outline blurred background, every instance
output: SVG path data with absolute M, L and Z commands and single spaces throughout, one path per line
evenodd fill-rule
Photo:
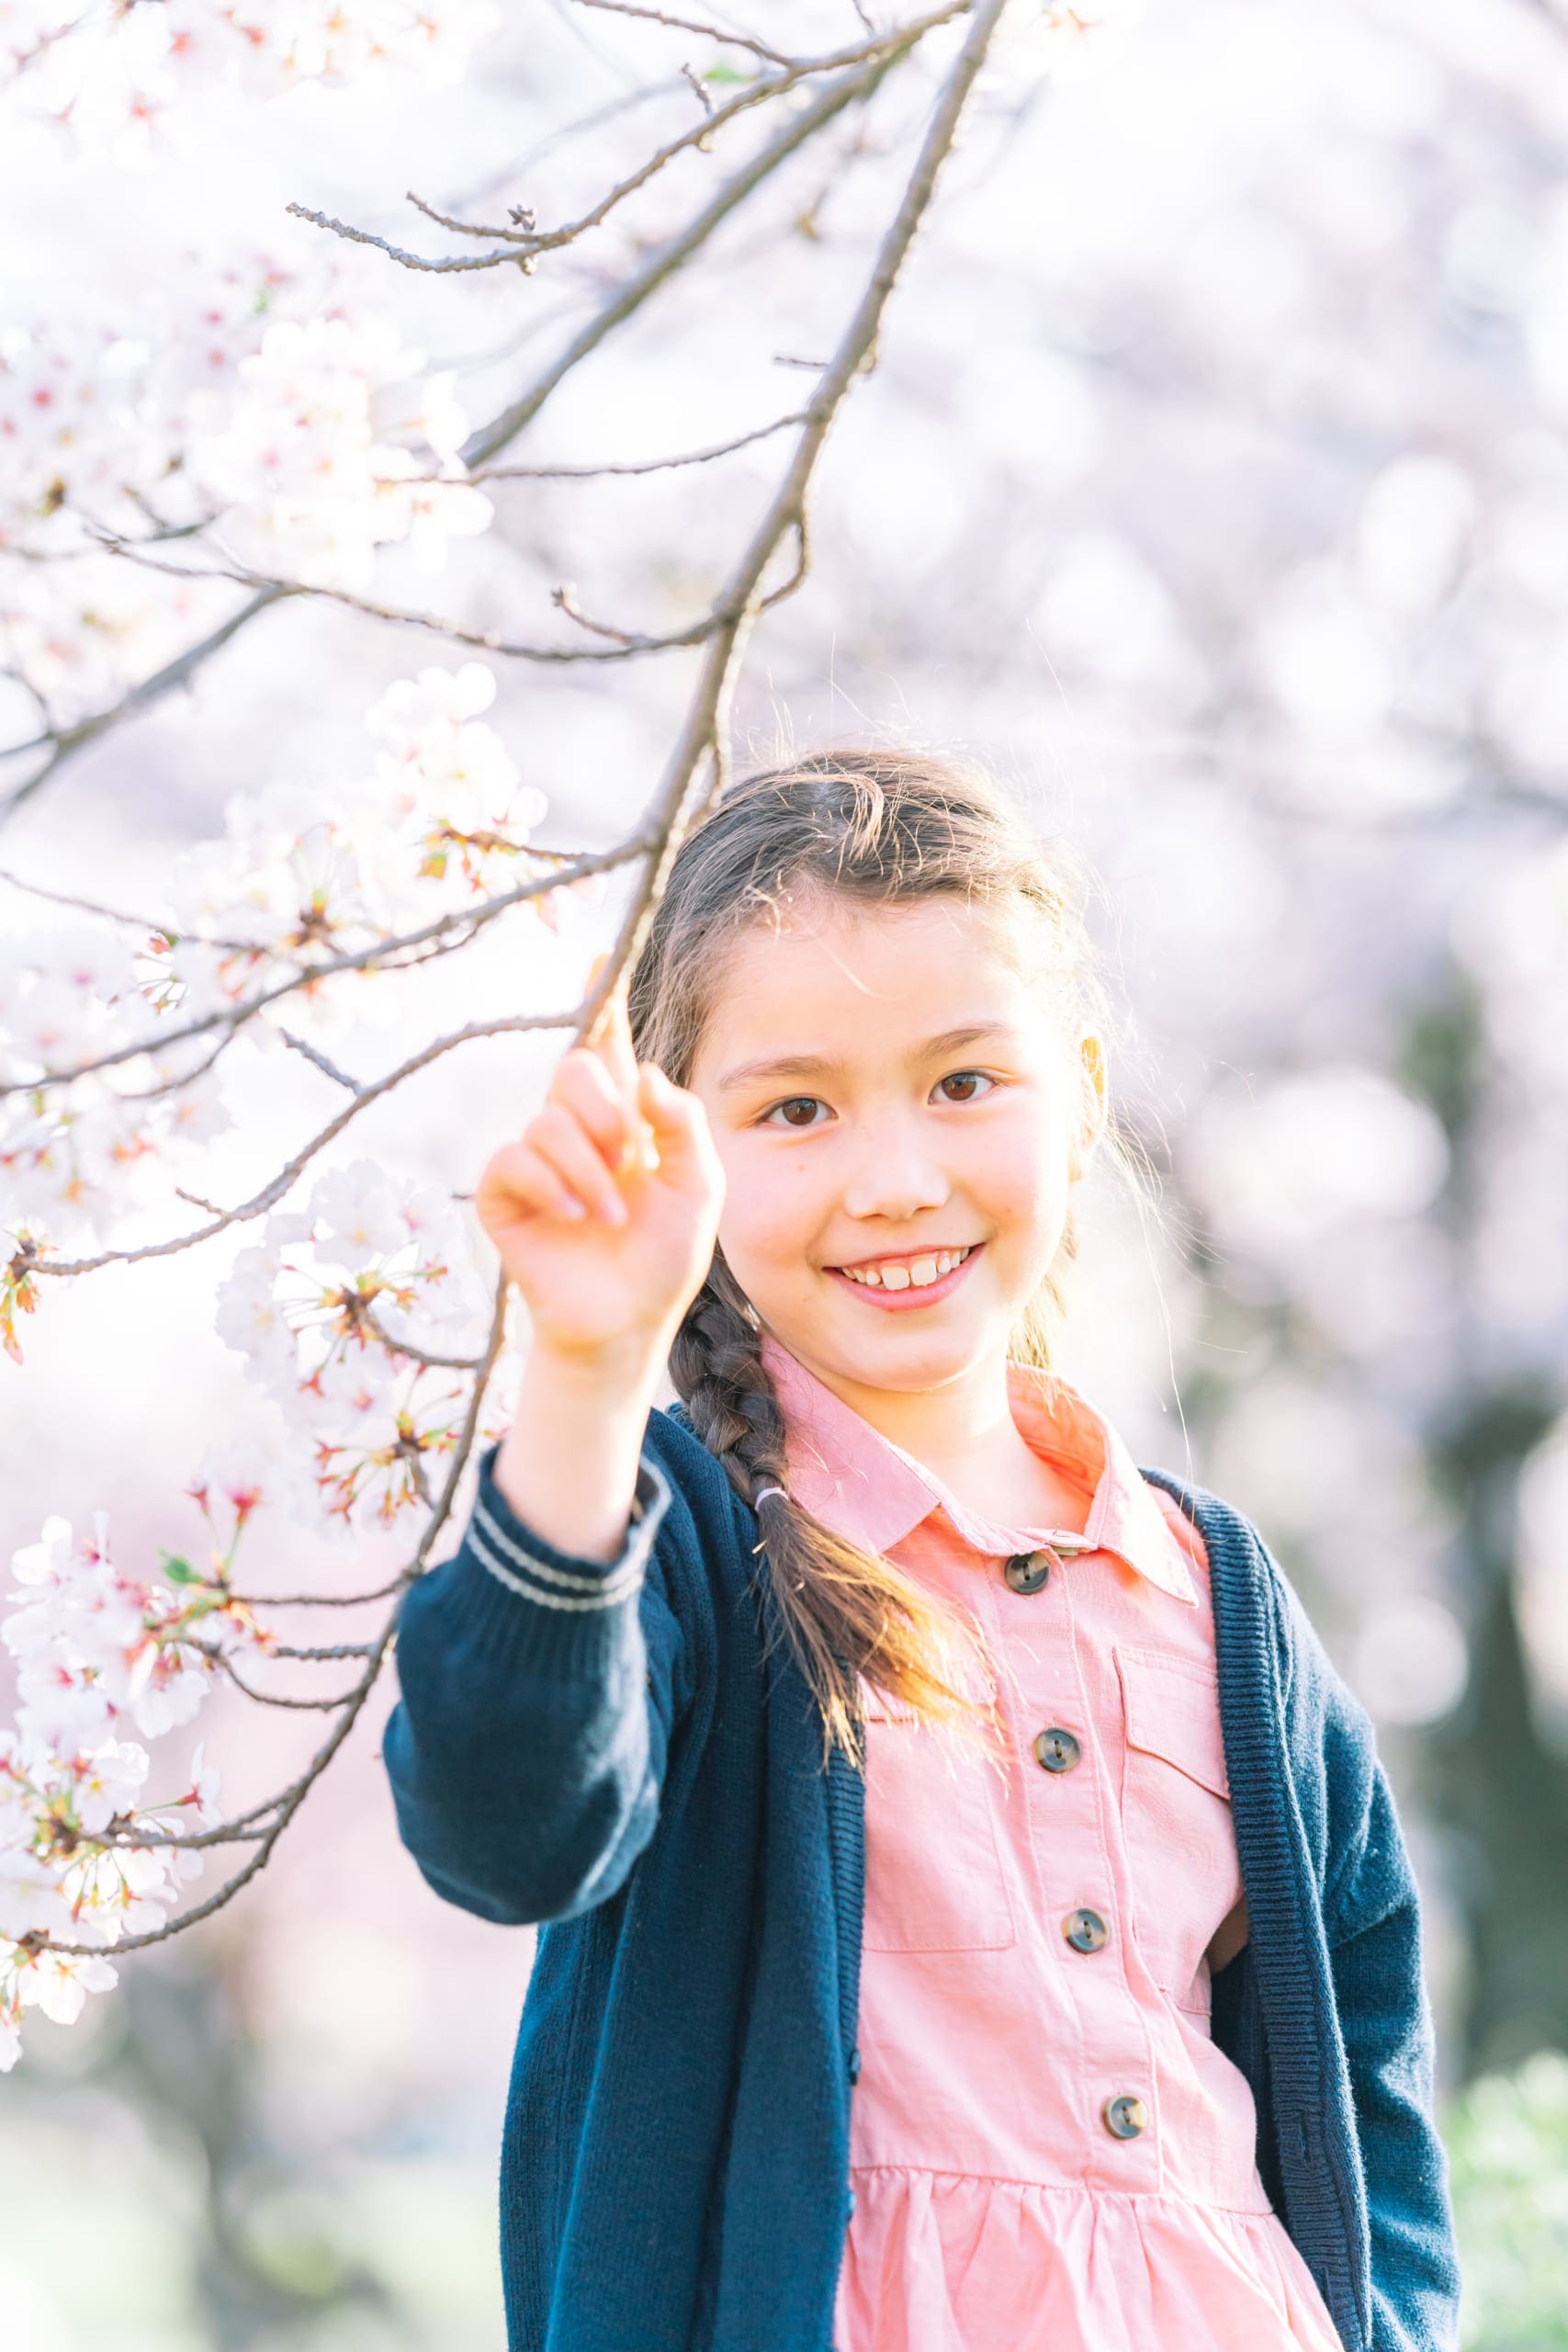
M 1023 0 L 821 474 L 810 578 L 756 633 L 736 717 L 739 753 L 864 741 L 926 743 L 987 762 L 1095 875 L 1092 921 L 1121 1014 L 1112 1080 L 1164 1182 L 1151 1219 L 1107 1187 L 1092 1204 L 1066 1369 L 1124 1429 L 1139 1462 L 1196 1476 L 1257 1519 L 1381 1732 L 1427 1896 L 1430 1977 L 1469 2278 L 1465 2341 L 1488 2352 L 1568 2347 L 1568 17 L 1527 0 L 1168 0 L 1059 56 Z M 26 2352 L 502 2352 L 494 2182 L 508 2064 L 531 1941 L 439 1904 L 399 1847 L 377 1752 L 387 1690 L 254 1888 L 206 1927 L 134 1960 L 71 2029 L 37 2018 L 0 2098 L 0 2340 Z M 693 103 L 676 67 L 713 48 L 537 0 L 482 41 L 459 82 L 205 95 L 140 164 L 17 129 L 0 156 L 6 311 L 89 322 L 106 288 L 166 319 L 239 251 L 309 269 L 322 241 L 291 200 L 428 251 L 450 249 L 400 201 L 564 214 L 599 192 Z M 934 48 L 809 147 L 547 406 L 512 455 L 547 463 L 639 458 L 738 435 L 798 404 L 862 281 L 942 63 Z M 228 794 L 362 765 L 364 708 L 392 681 L 457 649 L 300 598 L 265 612 L 178 694 L 91 745 L 9 827 L 3 862 L 39 882 L 152 906 L 172 856 L 220 830 Z M 114 1270 L 47 1298 L 0 1400 L 5 1551 L 106 1508 L 123 1552 L 194 1540 L 184 1485 L 205 1445 L 270 1423 L 212 1325 L 215 1254 Z M 389 549 L 376 578 L 384 601 L 537 636 L 558 582 L 623 628 L 677 627 L 707 594 L 778 475 L 783 440 L 687 475 L 498 486 L 491 530 L 458 546 L 435 592 Z M 333 254 L 488 418 L 698 200 L 716 165 L 695 154 L 536 276 L 415 277 L 359 248 Z M 541 839 L 587 848 L 615 840 L 649 795 L 693 684 L 693 655 L 589 673 L 499 662 L 494 723 L 550 808 Z M 509 1040 L 448 1060 L 367 1117 L 355 1148 L 462 1189 L 526 1109 L 554 1048 Z M 325 1113 L 311 1072 L 261 1058 L 201 1190 L 235 1198 Z M 567 1002 L 615 915 L 613 891 L 487 953 L 484 989 Z M 314 1741 L 296 1719 L 219 1697 L 203 1721 L 231 1810 L 278 1784 Z M 343 1055 L 388 1062 L 482 982 L 465 956 Z M 360 1574 L 280 1516 L 246 1539 L 258 1584 Z M 124 569 L 97 624 L 130 670 L 149 582 Z M 855 39 L 849 0 L 791 6 L 799 50 Z

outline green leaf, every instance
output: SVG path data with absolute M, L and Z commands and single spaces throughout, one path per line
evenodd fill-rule
M 161 1551 L 160 1560 L 164 1574 L 174 1584 L 195 1584 L 202 1581 L 199 1572 L 183 1556 Z

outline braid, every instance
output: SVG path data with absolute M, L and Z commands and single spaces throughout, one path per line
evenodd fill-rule
M 709 1275 L 687 1312 L 672 1347 L 669 1366 L 674 1385 L 687 1408 L 695 1434 L 720 1463 L 740 1499 L 753 1508 L 758 1488 L 772 1482 L 787 1490 L 784 1419 L 761 1354 L 759 1332 L 745 1311 L 743 1295 L 717 1250 Z
M 737 1495 L 757 1513 L 774 1623 L 765 1643 L 764 1657 L 784 1637 L 818 1701 L 823 1720 L 824 1760 L 836 1741 L 857 1765 L 863 1762 L 862 1676 L 914 1704 L 933 1720 L 976 1733 L 976 1706 L 949 1679 L 960 1651 L 975 1649 L 974 1637 L 892 1563 L 845 1542 L 807 1513 L 789 1494 L 785 1420 L 761 1352 L 761 1335 L 734 1275 L 716 1249 L 708 1276 L 683 1318 L 670 1354 L 670 1372 L 697 1437 L 720 1464 Z M 996 1727 L 993 1704 L 980 1710 L 985 1722 Z

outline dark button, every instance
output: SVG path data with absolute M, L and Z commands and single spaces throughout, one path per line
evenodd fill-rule
M 847 2073 L 849 2081 L 852 2085 L 858 2082 L 862 2068 L 862 2058 L 858 2046 L 852 2050 L 847 2064 Z
M 1119 2140 L 1131 2140 L 1142 2134 L 1147 2121 L 1146 2111 L 1141 2098 L 1132 2095 L 1120 2095 L 1107 2100 L 1102 2110 L 1103 2120 L 1109 2132 Z
M 1075 1769 L 1081 1760 L 1082 1751 L 1081 1743 L 1072 1732 L 1054 1725 L 1042 1732 L 1033 1742 L 1033 1751 L 1039 1764 L 1049 1772 L 1060 1774 Z
M 1051 1556 L 1046 1551 L 1037 1550 L 1012 1555 L 1005 1561 L 1003 1572 L 1006 1582 L 1012 1590 L 1022 1595 L 1034 1595 L 1045 1587 L 1050 1573 Z
M 1073 1949 L 1081 1953 L 1092 1953 L 1100 1951 L 1109 1939 L 1109 1929 L 1103 1917 L 1092 1909 L 1080 1908 L 1067 1914 L 1063 1923 L 1063 1935 Z

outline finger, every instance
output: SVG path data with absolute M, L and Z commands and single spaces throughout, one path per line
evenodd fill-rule
M 587 1132 L 612 1171 L 618 1171 L 625 1163 L 628 1144 L 635 1143 L 641 1118 L 634 1104 L 627 1106 L 600 1056 L 579 1048 L 568 1054 L 558 1066 L 551 1083 L 550 1097 L 565 1105 Z
M 538 1114 L 528 1130 L 527 1141 L 565 1184 L 593 1213 L 613 1225 L 626 1225 L 629 1216 L 617 1185 L 590 1136 L 564 1105 L 551 1102 Z
M 631 1035 L 626 990 L 626 977 L 623 974 L 595 1023 L 591 1040 L 618 1085 L 625 1091 L 628 1098 L 635 1098 L 637 1063 Z
M 688 1174 L 699 1172 L 711 1179 L 718 1168 L 717 1159 L 703 1106 L 695 1096 L 675 1085 L 656 1064 L 643 1064 L 639 1070 L 639 1104 L 649 1125 L 660 1167 L 678 1181 Z
M 585 1206 L 526 1143 L 519 1141 L 499 1149 L 487 1165 L 476 1192 L 475 1205 L 482 1222 L 509 1221 L 519 1212 L 581 1222 L 588 1214 Z

